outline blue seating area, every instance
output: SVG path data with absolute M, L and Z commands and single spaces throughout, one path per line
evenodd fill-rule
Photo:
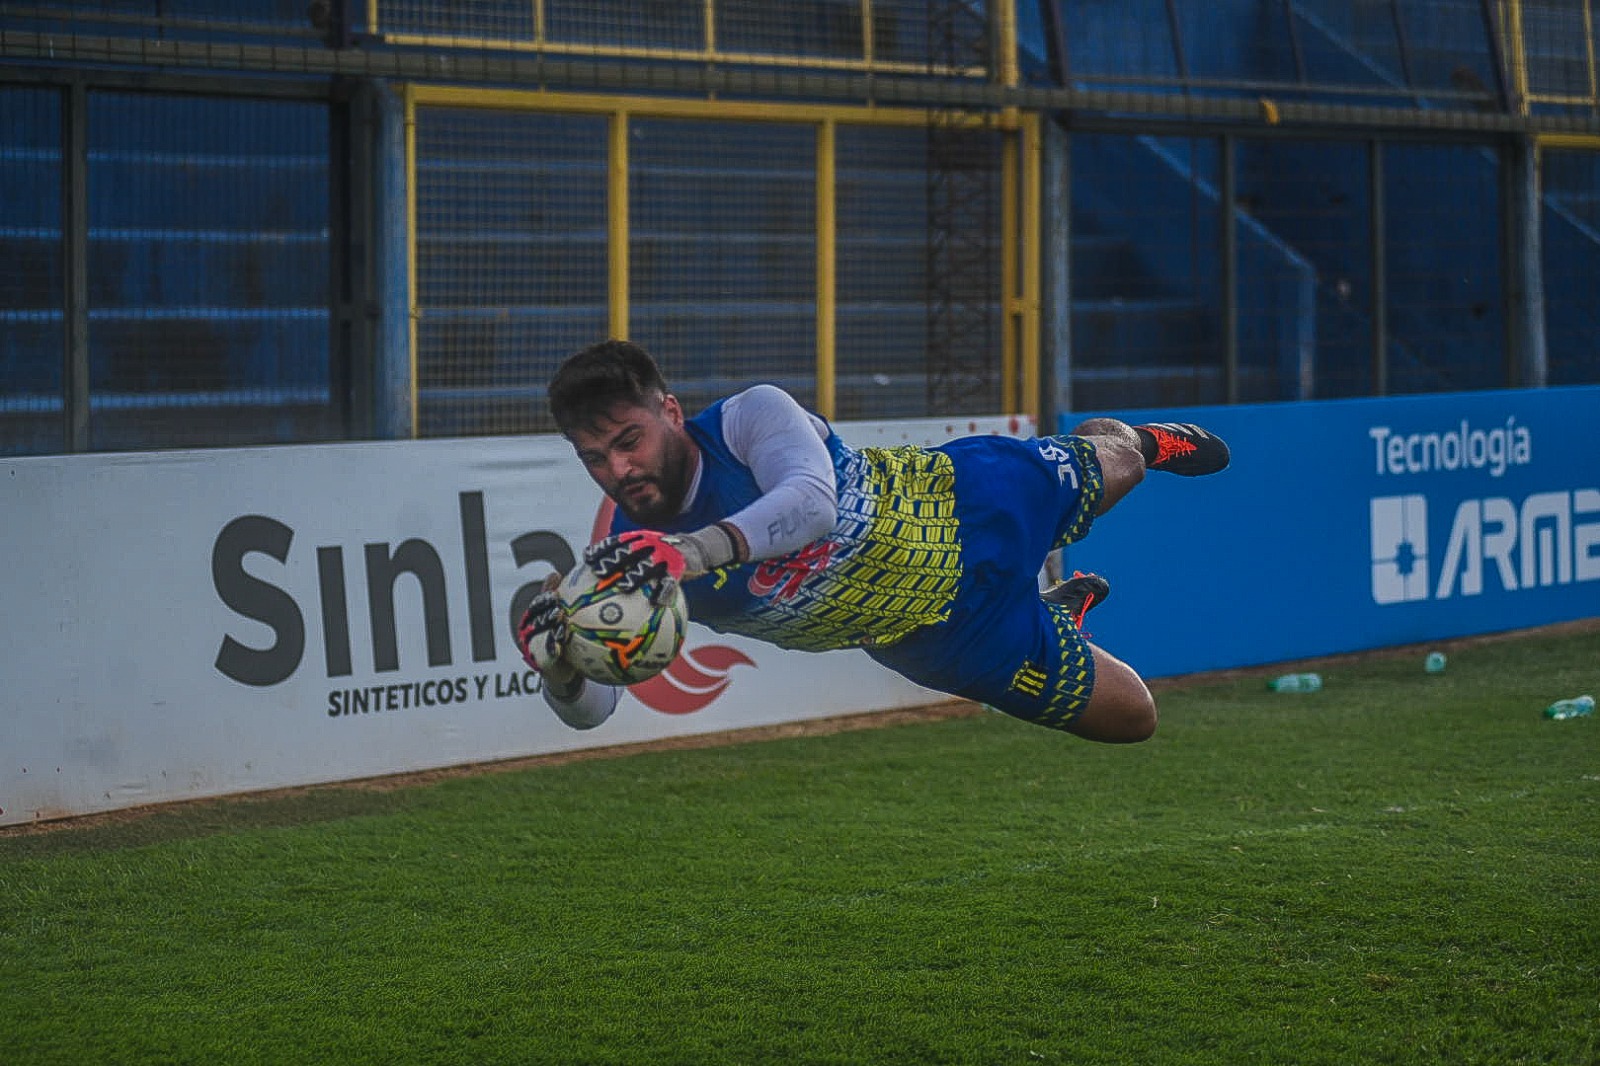
M 92 447 L 100 449 L 257 442 L 334 435 L 330 350 L 327 114 L 320 105 L 275 101 L 91 93 L 88 97 L 87 212 L 87 310 Z M 22 264 L 20 297 L 0 308 L 0 438 L 15 452 L 60 450 L 64 340 L 60 107 L 49 91 L 4 89 L 0 104 L 13 118 L 13 145 L 0 145 L 0 182 L 8 190 L 0 210 L 0 248 L 9 262 Z
M 1239 400 L 1276 400 L 1490 388 L 1508 385 L 1507 274 L 1502 196 L 1508 181 L 1492 143 L 1321 135 L 1309 130 L 1287 139 L 1248 125 L 1234 132 Z M 1191 139 L 1096 132 L 1072 136 L 1073 399 L 1081 407 L 1222 402 L 1223 342 L 1220 236 L 1221 131 L 1201 129 Z M 1298 0 L 1286 6 L 1216 3 L 1195 23 L 1198 6 L 1150 4 L 1104 5 L 1067 0 L 1068 68 L 1081 85 L 1160 83 L 1183 74 L 1210 79 L 1214 92 L 1324 102 L 1340 99 L 1326 85 L 1367 92 L 1357 103 L 1404 103 L 1420 109 L 1485 105 L 1496 84 L 1481 8 L 1475 4 L 1434 5 L 1429 19 L 1402 5 L 1393 10 Z M 1559 181 L 1546 180 L 1541 201 L 1542 263 L 1551 385 L 1600 379 L 1600 330 L 1593 307 L 1600 243 L 1593 205 L 1598 181 L 1592 153 L 1575 153 Z M 1383 305 L 1386 381 L 1372 378 L 1378 299 Z M 1373 228 L 1382 232 L 1383 292 L 1374 292 Z M 1381 155 L 1382 188 L 1369 189 L 1373 153 Z

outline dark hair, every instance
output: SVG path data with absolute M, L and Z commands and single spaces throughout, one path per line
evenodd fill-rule
M 641 347 L 628 341 L 612 339 L 588 346 L 568 358 L 557 371 L 547 388 L 550 411 L 562 433 L 593 426 L 617 404 L 657 407 L 667 394 L 667 385 L 654 359 Z

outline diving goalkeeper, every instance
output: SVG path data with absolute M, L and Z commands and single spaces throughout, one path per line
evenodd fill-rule
M 653 569 L 680 579 L 691 617 L 713 628 L 808 652 L 854 647 L 920 685 L 991 706 L 1020 719 L 1096 741 L 1133 742 L 1151 737 L 1158 718 L 1153 696 L 1133 668 L 1084 638 L 1084 615 L 1110 592 L 1103 577 L 1078 574 L 1041 592 L 1037 576 L 1048 551 L 1078 540 L 1152 469 L 1190 476 L 1218 473 L 1230 462 L 1226 443 L 1196 425 L 1166 423 L 1138 426 L 1107 418 L 1088 419 L 1067 435 L 1022 439 L 976 435 L 929 448 L 852 449 L 822 420 L 775 386 L 757 384 L 687 418 L 651 356 L 636 344 L 612 339 L 581 350 L 562 365 L 548 387 L 552 414 L 593 480 L 617 504 L 610 537 L 587 549 L 584 558 L 602 574 Z M 549 589 L 533 600 L 518 626 L 517 643 L 527 661 L 543 675 L 545 700 L 567 725 L 592 729 L 615 711 L 619 689 L 586 679 L 564 660 L 564 607 Z

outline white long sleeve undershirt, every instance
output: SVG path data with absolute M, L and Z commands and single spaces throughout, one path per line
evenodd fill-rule
M 758 385 L 730 397 L 723 406 L 722 435 L 733 455 L 751 469 L 761 494 L 755 501 L 724 520 L 742 533 L 753 561 L 786 555 L 827 534 L 837 522 L 837 495 L 832 461 L 825 443 L 829 431 L 825 422 L 805 410 L 790 395 L 773 385 Z
M 827 534 L 837 522 L 838 505 L 832 460 L 825 443 L 829 432 L 825 421 L 809 413 L 785 391 L 770 385 L 756 385 L 727 399 L 722 410 L 722 434 L 732 455 L 751 470 L 761 495 L 746 507 L 723 520 L 742 534 L 753 562 L 787 554 Z M 586 680 L 571 699 L 560 699 L 546 687 L 544 694 L 547 704 L 571 727 L 581 729 L 595 728 L 612 715 L 620 697 L 620 688 Z M 700 456 L 683 506 L 687 510 L 697 494 L 705 463 Z

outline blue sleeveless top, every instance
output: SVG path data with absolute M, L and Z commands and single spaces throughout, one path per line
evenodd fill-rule
M 946 620 L 961 580 L 962 567 L 952 461 L 945 452 L 913 447 L 850 449 L 830 427 L 826 445 L 833 462 L 839 509 L 837 522 L 828 534 L 782 557 L 726 567 L 684 584 L 691 617 L 720 632 L 737 633 L 788 648 L 811 651 L 891 645 L 918 628 Z M 762 495 L 752 471 L 731 453 L 722 431 L 723 399 L 686 422 L 686 429 L 700 448 L 702 467 L 699 485 L 687 511 L 659 530 L 668 533 L 690 532 L 737 513 Z M 611 524 L 612 534 L 639 528 L 618 508 Z

